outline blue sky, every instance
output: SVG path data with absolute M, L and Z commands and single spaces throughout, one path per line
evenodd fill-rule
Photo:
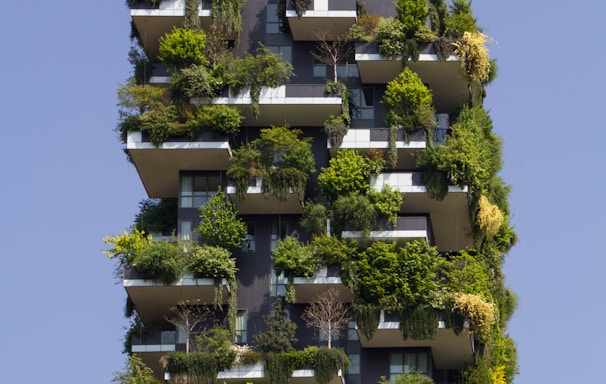
M 2 5 L 3 21 L 0 25 L 2 89 L 1 105 L 3 146 L 0 155 L 3 179 L 0 189 L 0 242 L 2 249 L 0 256 L 0 372 L 4 383 L 109 383 L 113 372 L 122 368 L 121 341 L 126 320 L 121 316 L 125 293 L 112 277 L 113 265 L 102 253 L 104 236 L 122 232 L 131 224 L 139 201 L 146 196 L 133 166 L 129 165 L 113 130 L 117 119 L 115 91 L 118 83 L 128 78 L 129 16 L 123 0 L 90 2 L 64 0 L 51 2 L 12 1 Z M 606 317 L 605 258 L 598 241 L 605 233 L 606 153 L 603 149 L 606 53 L 604 44 L 606 3 L 596 0 L 581 3 L 513 0 L 508 2 L 474 0 L 473 8 L 481 26 L 497 42 L 490 46 L 492 56 L 498 58 L 499 76 L 491 85 L 485 102 L 504 145 L 504 179 L 514 187 L 510 200 L 514 216 L 512 220 L 521 240 L 508 256 L 505 267 L 508 285 L 520 296 L 520 305 L 508 329 L 518 346 L 520 370 L 516 384 L 598 382 L 606 336 L 601 323 Z

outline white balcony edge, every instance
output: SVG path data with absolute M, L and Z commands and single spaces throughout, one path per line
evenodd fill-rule
M 214 286 L 215 282 L 214 278 L 194 278 L 192 274 L 186 274 L 175 282 L 169 285 L 162 283 L 155 282 L 151 280 L 141 279 L 124 279 L 123 283 L 124 287 L 153 287 L 176 286 Z M 227 285 L 226 279 L 222 279 L 222 285 Z
M 397 58 L 392 60 L 378 53 L 369 54 L 365 53 L 355 53 L 355 61 L 386 61 L 395 62 L 401 60 L 401 58 Z M 420 54 L 417 62 L 434 62 L 441 61 L 437 55 L 438 54 Z M 453 62 L 460 61 L 459 57 L 454 55 L 450 55 L 445 61 L 449 62 Z
M 128 132 L 127 139 L 126 150 L 164 149 L 180 150 L 199 149 L 224 149 L 231 152 L 231 148 L 228 141 L 203 141 L 181 142 L 172 142 L 168 141 L 163 143 L 157 148 L 152 142 L 142 142 L 142 133 L 139 131 L 134 131 L 132 132 Z
M 357 11 L 337 10 L 306 10 L 302 16 L 302 19 L 309 18 L 352 18 L 357 19 Z M 286 18 L 298 18 L 297 12 L 294 10 L 286 10 Z
M 404 239 L 408 238 L 413 239 L 424 238 L 429 241 L 428 235 L 426 230 L 394 230 L 390 231 L 371 231 L 366 234 L 361 231 L 342 231 L 342 238 L 381 238 L 394 239 L 392 238 Z
M 160 344 L 153 344 L 151 345 L 132 345 L 131 350 L 132 353 L 136 353 L 157 352 L 175 352 L 177 347 L 173 344 L 168 344 L 164 345 Z

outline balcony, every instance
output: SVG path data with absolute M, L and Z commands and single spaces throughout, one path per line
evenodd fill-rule
M 267 383 L 267 379 L 265 375 L 263 362 L 260 362 L 253 365 L 243 365 L 219 372 L 217 380 L 218 383 L 236 384 L 240 384 L 246 381 L 250 381 L 254 380 L 255 383 Z M 288 382 L 292 384 L 316 384 L 316 382 L 313 369 L 299 369 L 293 371 L 292 377 Z M 343 384 L 344 382 L 341 372 L 330 381 L 330 384 Z
M 349 30 L 352 25 L 356 23 L 357 17 L 356 0 L 312 0 L 308 10 L 299 18 L 295 9 L 290 1 L 287 2 L 286 16 L 288 20 L 293 40 L 297 40 L 314 41 L 318 40 L 316 33 L 327 33 L 338 36 L 344 36 Z
M 451 56 L 445 61 L 439 60 L 432 44 L 419 47 L 421 52 L 418 61 L 414 62 L 410 60 L 406 64 L 410 69 L 418 74 L 422 80 L 433 92 L 433 100 L 436 110 L 447 112 L 456 111 L 461 105 L 470 102 L 470 92 L 461 67 L 460 59 L 456 56 Z M 355 51 L 355 59 L 357 63 L 362 83 L 368 83 L 385 84 L 397 77 L 403 69 L 401 59 L 391 60 L 379 54 L 377 43 L 357 43 Z
M 434 243 L 440 252 L 461 250 L 473 246 L 473 242 L 471 224 L 468 205 L 467 188 L 462 188 L 455 186 L 449 186 L 449 192 L 441 202 L 430 198 L 425 187 L 421 181 L 421 173 L 417 172 L 385 173 L 371 177 L 371 189 L 382 190 L 385 185 L 404 193 L 404 201 L 401 212 L 408 215 L 429 215 Z
M 162 0 L 156 9 L 147 4 L 142 2 L 131 6 L 131 18 L 138 32 L 145 50 L 151 61 L 156 61 L 159 47 L 159 39 L 166 34 L 171 32 L 174 27 L 181 27 L 185 19 L 185 0 Z M 209 30 L 211 22 L 211 0 L 201 0 L 198 11 L 203 30 Z
M 228 170 L 232 150 L 226 137 L 216 137 L 214 133 L 205 131 L 195 140 L 190 140 L 186 138 L 172 138 L 158 147 L 153 144 L 140 132 L 128 132 L 126 148 L 135 167 L 150 198 L 165 198 L 178 196 L 179 180 L 179 170 Z
M 149 322 L 160 322 L 164 321 L 164 316 L 170 313 L 169 307 L 176 305 L 179 301 L 191 299 L 199 300 L 202 303 L 213 304 L 215 295 L 215 280 L 211 278 L 197 278 L 190 274 L 186 274 L 179 280 L 169 285 L 158 283 L 148 280 L 142 279 L 138 274 L 135 267 L 127 267 L 124 271 L 123 285 L 140 316 Z M 222 281 L 222 290 L 223 304 L 227 303 L 229 293 L 226 281 Z
M 432 244 L 431 226 L 426 216 L 421 216 L 417 217 L 398 217 L 397 222 L 393 229 L 374 230 L 367 233 L 359 231 L 342 231 L 342 238 L 350 238 L 359 239 L 362 243 L 380 240 L 385 241 L 395 241 L 399 243 L 425 239 L 428 243 Z
M 243 125 L 259 127 L 280 126 L 287 124 L 297 127 L 310 126 L 323 126 L 325 120 L 331 114 L 336 115 L 341 114 L 342 98 L 335 95 L 330 95 L 325 92 L 326 88 L 325 84 L 288 84 L 274 88 L 262 87 L 258 105 L 260 114 L 255 118 L 253 111 L 253 101 L 249 94 L 248 90 L 243 90 L 237 95 L 230 88 L 225 96 L 210 99 L 194 98 L 190 101 L 194 104 L 222 104 L 229 105 L 239 108 L 241 113 L 245 118 Z
M 293 282 L 295 289 L 295 297 L 296 303 L 310 303 L 316 297 L 329 289 L 336 290 L 339 294 L 339 300 L 344 303 L 351 302 L 353 298 L 353 295 L 351 291 L 342 281 L 340 276 L 341 272 L 339 266 L 330 266 L 328 267 L 322 267 L 313 278 L 295 277 Z
M 457 336 L 451 328 L 446 328 L 444 321 L 438 321 L 436 333 L 433 339 L 421 340 L 416 340 L 409 338 L 404 340 L 401 333 L 398 315 L 390 318 L 382 311 L 379 325 L 372 338 L 369 341 L 358 328 L 358 335 L 362 348 L 400 348 L 423 347 L 430 347 L 436 369 L 459 369 L 473 363 L 474 345 L 473 336 L 466 327 Z
M 249 184 L 245 195 L 242 200 L 237 195 L 235 183 L 230 179 L 226 191 L 231 201 L 235 206 L 239 214 L 300 214 L 304 211 L 299 194 L 292 192 L 288 195 L 286 201 L 278 200 L 275 196 L 271 195 L 266 198 L 262 191 L 262 179 L 253 179 Z

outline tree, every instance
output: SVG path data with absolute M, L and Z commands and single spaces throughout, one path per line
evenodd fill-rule
M 132 354 L 128 359 L 125 365 L 125 370 L 121 372 L 115 372 L 111 383 L 126 384 L 160 384 L 160 381 L 155 378 L 153 370 L 144 363 L 138 355 Z
M 311 53 L 316 61 L 332 66 L 333 70 L 333 81 L 338 83 L 337 69 L 337 65 L 346 61 L 351 51 L 351 46 L 346 36 L 336 35 L 330 33 L 326 31 L 321 32 L 314 32 L 316 39 L 316 44 L 315 48 Z
M 210 246 L 218 246 L 232 251 L 240 248 L 247 231 L 245 223 L 237 217 L 237 211 L 231 202 L 227 201 L 225 194 L 218 192 L 209 199 L 207 203 L 200 207 L 200 222 L 198 226 L 198 230 L 203 243 Z
M 176 305 L 169 308 L 175 315 L 174 317 L 165 317 L 166 321 L 171 323 L 185 334 L 186 344 L 186 353 L 189 353 L 192 349 L 192 341 L 194 341 L 195 330 L 197 326 L 208 318 L 209 312 L 208 308 L 205 306 L 198 300 L 181 300 Z
M 283 308 L 283 303 L 281 298 L 277 298 L 274 302 L 271 314 L 264 316 L 266 327 L 265 331 L 255 335 L 255 342 L 260 351 L 267 354 L 285 352 L 293 350 L 293 344 L 297 342 L 295 335 L 296 328 L 296 324 L 289 319 L 287 314 Z
M 344 304 L 339 297 L 339 292 L 334 289 L 328 289 L 327 291 L 313 298 L 309 306 L 305 308 L 302 318 L 305 320 L 308 327 L 313 327 L 322 334 L 326 335 L 329 349 L 331 348 L 332 340 L 334 336 L 338 336 L 342 330 L 346 328 L 350 319 L 348 308 Z

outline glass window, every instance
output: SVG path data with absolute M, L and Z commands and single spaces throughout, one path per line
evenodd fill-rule
M 247 229 L 247 233 L 246 235 L 241 249 L 242 251 L 253 252 L 255 251 L 255 226 L 253 222 L 248 222 L 246 223 Z
M 238 344 L 243 344 L 247 342 L 247 310 L 238 310 L 236 318 L 234 334 L 234 342 Z
M 361 119 L 374 119 L 374 90 L 371 88 L 364 88 L 360 89 L 352 89 L 351 92 L 353 101 L 356 107 L 354 118 Z
M 266 34 L 277 34 L 281 33 L 280 26 L 280 21 L 277 15 L 277 4 L 267 4 L 266 11 Z
M 419 372 L 425 374 L 429 374 L 428 352 L 406 352 L 404 353 L 394 353 L 390 354 L 390 381 L 394 382 L 397 375 L 407 372 Z
M 320 77 L 325 78 L 327 73 L 327 65 L 325 64 L 314 64 L 313 69 L 313 76 L 316 77 Z
M 360 374 L 360 354 L 348 354 L 349 362 L 348 374 Z
M 359 339 L 359 337 L 356 328 L 356 323 L 354 322 L 349 322 L 348 325 L 347 337 L 349 341 L 358 341 Z
M 211 196 L 217 193 L 218 189 L 220 186 L 220 177 L 217 175 L 210 175 L 208 176 L 183 176 L 181 180 L 180 203 L 181 208 L 198 208 L 206 203 Z
M 192 222 L 188 220 L 185 220 L 180 222 L 180 226 L 179 231 L 180 239 L 183 240 L 187 241 L 191 240 L 192 228 Z
M 290 46 L 267 46 L 268 49 L 272 52 L 277 54 L 281 54 L 282 60 L 287 62 L 292 63 L 292 47 Z

